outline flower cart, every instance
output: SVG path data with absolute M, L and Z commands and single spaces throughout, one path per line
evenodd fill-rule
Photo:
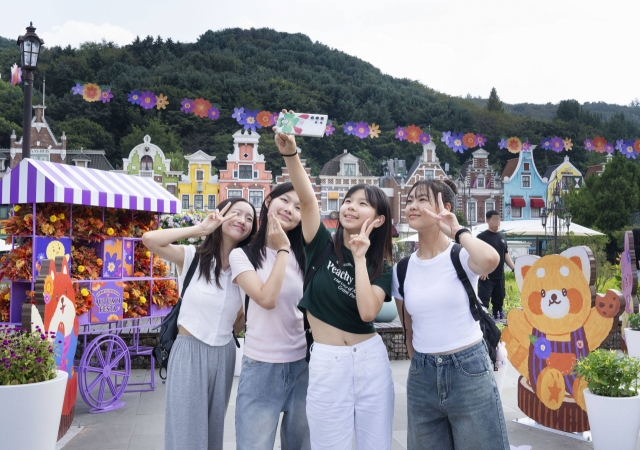
M 13 249 L 0 259 L 0 322 L 31 328 L 38 324 L 44 329 L 56 332 L 56 365 L 69 374 L 59 438 L 65 433 L 73 419 L 76 390 L 78 386 L 81 395 L 94 413 L 109 411 L 124 405 L 119 400 L 130 386 L 136 391 L 154 389 L 152 348 L 140 345 L 140 331 L 158 325 L 178 299 L 176 279 L 170 275 L 168 265 L 148 251 L 141 242 L 141 234 L 158 226 L 160 213 L 177 213 L 177 199 L 151 179 L 28 159 L 5 175 L 0 185 L 0 204 L 13 206 L 12 216 L 1 224 Z M 129 383 L 130 357 L 139 355 L 150 356 L 152 372 L 149 383 Z M 79 336 L 85 345 L 79 362 L 75 357 Z

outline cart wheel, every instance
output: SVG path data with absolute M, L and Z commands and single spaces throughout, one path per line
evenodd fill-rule
M 119 336 L 112 334 L 106 334 L 94 339 L 86 348 L 81 359 L 78 371 L 79 388 L 81 396 L 88 405 L 92 407 L 90 413 L 101 413 L 117 409 L 125 405 L 118 401 L 126 389 L 130 373 L 130 355 L 126 344 Z

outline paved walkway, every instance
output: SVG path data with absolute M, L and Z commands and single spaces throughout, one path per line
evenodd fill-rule
M 164 418 L 165 386 L 160 383 L 154 392 L 125 394 L 122 399 L 127 405 L 117 411 L 101 414 L 89 414 L 87 406 L 78 394 L 75 417 L 73 426 L 85 427 L 61 448 L 67 450 L 164 450 Z M 529 450 L 588 449 L 593 448 L 591 444 L 558 434 L 516 423 L 512 420 L 524 417 L 517 406 L 516 388 L 518 374 L 513 368 L 509 367 L 502 395 L 508 432 L 512 449 Z M 406 378 L 410 361 L 391 361 L 396 391 L 393 450 L 406 449 L 407 420 L 406 415 Z M 234 425 L 235 405 L 238 378 L 235 378 L 230 404 L 225 423 L 225 450 L 235 450 L 235 429 Z M 132 371 L 132 382 L 148 379 L 150 372 L 143 370 Z M 273 449 L 280 449 L 280 444 L 278 439 Z

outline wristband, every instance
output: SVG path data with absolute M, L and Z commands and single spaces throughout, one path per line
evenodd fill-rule
M 290 157 L 298 155 L 297 149 L 296 152 L 291 154 L 280 154 L 285 157 Z
M 462 228 L 456 232 L 455 237 L 455 242 L 458 244 L 460 244 L 460 236 L 465 233 L 471 233 L 469 229 L 463 228 Z
M 285 249 L 280 249 L 276 252 L 278 253 L 283 252 L 289 253 L 288 254 L 290 253 L 289 250 Z

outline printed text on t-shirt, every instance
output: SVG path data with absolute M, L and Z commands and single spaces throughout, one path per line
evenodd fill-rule
M 342 270 L 329 260 L 327 265 L 327 269 L 333 274 L 335 275 L 334 279 L 338 284 L 338 289 L 342 292 L 354 299 L 356 298 L 355 293 L 355 289 L 351 284 L 353 283 L 354 279 L 346 270 Z

